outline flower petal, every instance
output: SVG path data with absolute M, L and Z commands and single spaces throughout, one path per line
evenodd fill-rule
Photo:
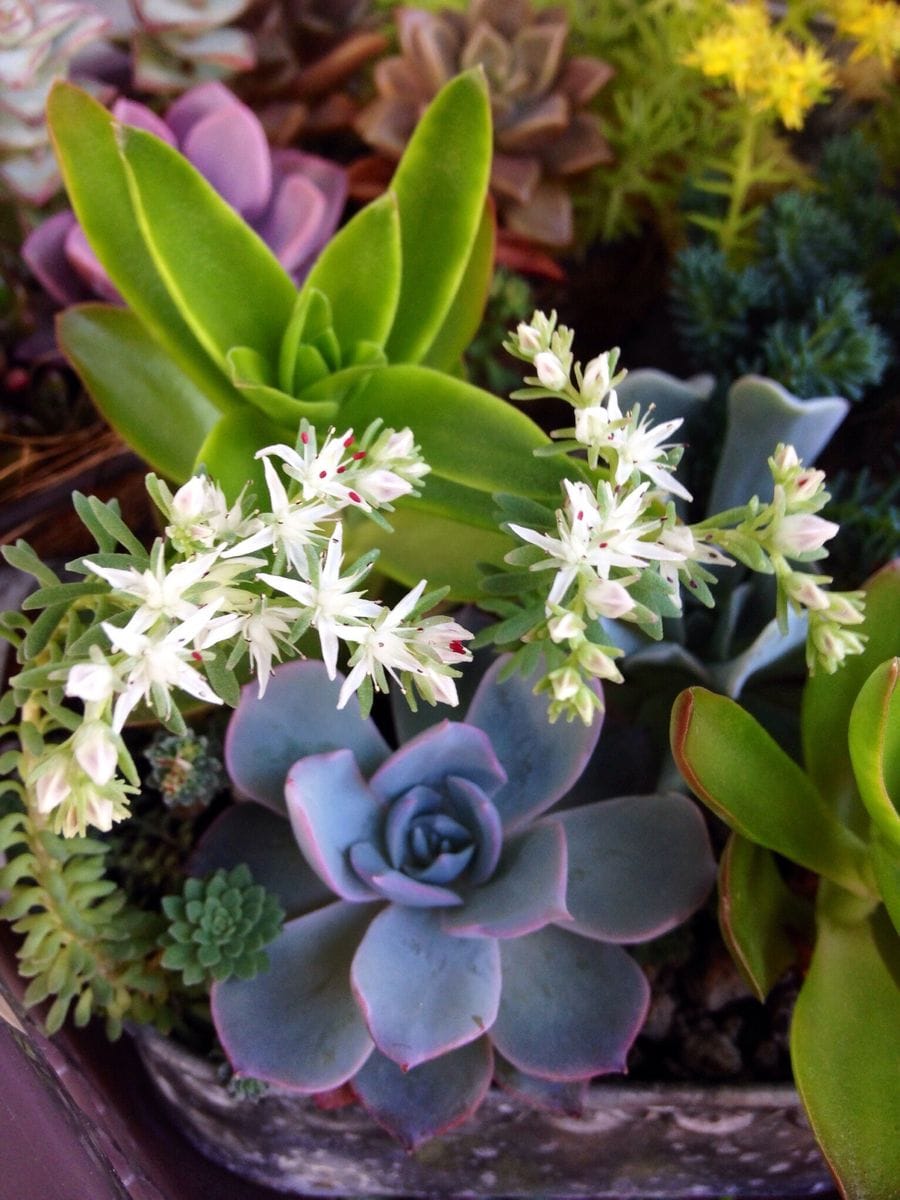
M 555 821 L 549 821 L 506 842 L 494 876 L 484 885 L 473 890 L 462 910 L 444 914 L 442 924 L 445 931 L 459 937 L 519 937 L 552 922 L 569 919 L 566 904 L 566 839 L 562 829 Z
M 491 1027 L 496 1017 L 501 988 L 500 957 L 497 942 L 491 939 L 463 939 L 450 937 L 441 930 L 439 916 L 431 910 L 390 906 L 372 922 L 352 963 L 351 983 L 377 1047 L 405 1071 L 474 1040 Z
M 285 663 L 273 672 L 263 699 L 258 698 L 254 685 L 247 685 L 242 691 L 242 698 L 230 722 L 225 743 L 226 766 L 238 791 L 285 814 L 284 786 L 288 770 L 299 758 L 342 748 L 351 749 L 364 775 L 369 775 L 391 752 L 372 721 L 363 719 L 355 701 L 339 712 L 336 707 L 341 680 L 330 681 L 322 664 L 315 661 Z
M 377 907 L 339 902 L 291 921 L 268 947 L 269 969 L 248 981 L 230 980 L 213 984 L 211 992 L 212 1015 L 220 1041 L 235 1071 L 306 1093 L 323 1091 L 339 1086 L 359 1070 L 371 1052 L 372 1042 L 349 986 L 350 963 L 360 940 Z
M 579 721 L 550 726 L 547 721 L 546 698 L 533 695 L 533 681 L 517 674 L 502 682 L 497 678 L 508 660 L 501 658 L 492 665 L 481 682 L 466 716 L 466 723 L 477 727 L 486 733 L 508 777 L 507 783 L 492 798 L 507 831 L 519 829 L 566 794 L 581 774 L 597 743 L 602 723 L 597 717 L 589 728 Z
M 289 817 L 300 848 L 309 863 L 331 890 L 347 900 L 363 901 L 377 898 L 374 889 L 361 879 L 350 863 L 348 852 L 355 843 L 378 841 L 383 818 L 382 808 L 361 774 L 351 750 L 340 750 L 325 754 L 309 756 L 295 763 L 288 772 L 285 789 Z
M 586 936 L 616 942 L 636 942 L 656 937 L 683 921 L 702 904 L 714 882 L 716 871 L 705 822 L 697 806 L 685 797 L 672 793 L 665 795 L 627 796 L 561 812 L 557 818 L 565 829 L 569 847 L 567 904 L 574 920 L 571 929 Z
M 477 785 L 489 796 L 506 781 L 506 774 L 497 759 L 489 740 L 481 730 L 465 724 L 445 720 L 408 742 L 377 770 L 370 780 L 371 789 L 381 798 L 387 800 L 397 797 L 417 785 L 439 787 L 449 775 L 462 777 Z
M 556 1081 L 572 1081 L 598 1074 L 625 1070 L 626 1056 L 644 1020 L 649 1002 L 649 986 L 639 966 L 619 947 L 586 939 L 552 925 L 531 934 L 500 943 L 503 975 L 503 992 L 498 1016 L 490 1035 L 502 1055 L 523 1072 Z
M 493 1053 L 487 1036 L 477 1040 L 408 1071 L 403 1070 L 376 1048 L 352 1082 L 353 1089 L 370 1114 L 409 1150 L 466 1120 L 479 1106 L 489 1087 L 493 1071 Z
M 263 886 L 278 899 L 289 918 L 303 914 L 334 899 L 333 894 L 307 864 L 291 834 L 289 823 L 266 807 L 252 802 L 234 805 L 224 811 L 205 832 L 189 859 L 189 874 L 200 877 L 222 867 L 229 869 L 244 862 L 248 866 L 256 883 Z

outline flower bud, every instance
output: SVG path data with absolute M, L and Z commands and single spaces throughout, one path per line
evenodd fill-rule
M 35 780 L 34 788 L 38 813 L 46 814 L 54 810 L 68 798 L 72 790 L 69 780 L 68 763 L 64 757 L 60 755 L 55 757 L 54 763 Z
M 610 415 L 606 407 L 600 404 L 596 404 L 585 408 L 580 408 L 575 410 L 575 423 L 576 439 L 583 445 L 589 446 L 598 444 L 609 440 L 610 426 Z
M 812 552 L 821 548 L 825 542 L 834 536 L 839 531 L 839 525 L 809 513 L 786 514 L 775 528 L 772 540 L 773 548 L 785 555 L 792 556 Z
M 584 370 L 581 391 L 581 395 L 595 403 L 601 401 L 606 395 L 610 388 L 611 375 L 610 373 L 609 352 L 605 352 L 588 362 Z
M 600 679 L 606 679 L 618 683 L 623 681 L 623 677 L 618 669 L 613 658 L 599 646 L 586 640 L 577 650 L 577 657 L 581 666 L 595 678 Z
M 571 612 L 566 612 L 552 618 L 548 622 L 548 629 L 552 641 L 557 644 L 579 638 L 584 633 L 585 627 L 584 621 L 576 614 Z
M 842 625 L 857 624 L 862 623 L 865 619 L 863 599 L 859 596 L 837 593 L 827 595 L 827 614 L 830 619 Z
M 79 765 L 96 785 L 102 786 L 109 782 L 115 774 L 118 757 L 118 750 L 115 738 L 110 728 L 98 720 L 81 726 L 73 740 L 74 755 Z
M 551 672 L 548 678 L 552 688 L 554 697 L 557 701 L 566 702 L 574 698 L 582 685 L 578 674 L 571 666 Z
M 551 351 L 542 351 L 534 358 L 534 364 L 539 381 L 547 388 L 556 391 L 564 390 L 568 382 L 568 376 L 556 354 Z
M 532 354 L 541 351 L 542 339 L 538 330 L 533 326 L 524 322 L 522 322 L 517 325 L 516 335 L 520 351 L 524 354 Z
M 829 606 L 830 598 L 828 594 L 814 582 L 810 576 L 800 572 L 793 572 L 787 580 L 786 589 L 789 598 L 809 609 L 818 610 L 826 610 Z
M 616 581 L 596 579 L 587 585 L 582 595 L 588 612 L 592 619 L 603 617 L 610 619 L 619 619 L 634 608 L 635 601 L 625 587 Z
M 175 492 L 172 500 L 171 515 L 178 518 L 182 522 L 194 519 L 204 511 L 207 505 L 207 481 L 200 475 L 191 478 Z
M 112 696 L 115 685 L 115 674 L 112 667 L 104 661 L 94 661 L 87 663 L 77 664 L 69 670 L 65 686 L 65 695 L 89 702 L 105 702 Z

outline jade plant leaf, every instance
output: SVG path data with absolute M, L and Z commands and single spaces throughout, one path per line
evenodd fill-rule
M 153 134 L 126 126 L 119 136 L 136 213 L 144 240 L 173 302 L 199 341 L 224 372 L 227 352 L 235 346 L 248 346 L 275 362 L 296 295 L 295 285 L 262 240 L 184 157 Z
M 719 886 L 719 919 L 724 939 L 742 976 L 758 998 L 763 1000 L 786 969 L 796 960 L 798 944 L 811 944 L 814 936 L 812 906 L 790 890 L 782 878 L 771 852 L 736 833 L 731 833 L 720 863 Z
M 870 874 L 865 845 L 836 819 L 808 777 L 756 721 L 735 702 L 696 686 L 681 693 L 673 706 L 671 722 L 671 746 L 680 771 L 697 796 L 738 833 L 830 879 L 858 895 L 871 896 Z
M 356 342 L 363 340 L 383 346 L 393 325 L 401 289 L 401 256 L 400 223 L 396 197 L 389 192 L 360 211 L 332 238 L 314 265 L 303 290 L 318 289 L 330 299 L 333 315 L 333 328 L 342 351 L 346 354 Z
M 73 85 L 60 81 L 53 86 L 47 105 L 48 122 L 60 167 L 75 213 L 97 257 L 132 310 L 186 374 L 219 408 L 226 410 L 240 403 L 230 386 L 196 338 L 171 297 L 146 244 L 135 213 L 129 182 L 119 144 L 120 126 L 103 106 Z M 185 226 L 182 214 L 178 224 Z
M 156 470 L 179 484 L 190 477 L 199 449 L 220 415 L 218 410 L 152 337 L 134 314 L 124 309 L 98 304 L 71 307 L 57 318 L 58 341 L 89 391 L 102 415 L 129 445 Z
M 862 1200 L 893 1200 L 900 1177 L 900 1090 L 897 1085 L 900 1042 L 900 943 L 882 907 L 865 918 L 832 920 L 820 914 L 818 936 L 810 968 L 796 1004 L 791 1031 L 791 1054 L 795 1079 L 815 1133 L 823 1147 L 829 1165 L 840 1182 L 842 1194 Z
M 391 183 L 399 208 L 403 271 L 398 308 L 387 346 L 391 362 L 416 362 L 423 358 L 440 331 L 460 288 L 482 218 L 490 173 L 492 121 L 486 83 L 482 72 L 477 68 L 456 77 L 437 95 L 416 128 Z
M 866 618 L 860 629 L 867 637 L 862 653 L 849 657 L 835 674 L 816 673 L 805 685 L 801 713 L 801 725 L 804 759 L 808 773 L 824 797 L 834 804 L 846 805 L 855 801 L 855 788 L 847 738 L 851 710 L 865 681 L 879 664 L 900 653 L 900 558 L 882 568 L 864 586 L 866 597 Z M 864 810 L 856 816 L 865 819 Z

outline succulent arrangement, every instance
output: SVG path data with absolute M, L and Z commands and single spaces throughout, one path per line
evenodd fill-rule
M 790 1049 L 796 1083 L 827 1160 L 848 1200 L 889 1200 L 896 1177 L 897 774 L 898 576 L 894 432 L 900 255 L 891 171 L 900 6 L 875 0 L 777 6 L 709 0 L 680 5 L 571 0 L 565 9 L 483 0 L 412 7 L 314 0 L 27 4 L 0 5 L 2 225 L 17 245 L 3 260 L 2 371 L 25 421 L 38 422 L 40 370 L 70 395 L 83 385 L 108 425 L 96 454 L 118 437 L 151 467 L 137 521 L 120 502 L 72 494 L 82 539 L 63 569 L 20 539 L 2 554 L 37 585 L 0 624 L 15 661 L 0 703 L 0 916 L 13 927 L 28 1005 L 42 1005 L 47 1029 L 100 1018 L 113 1038 L 130 1022 L 149 1025 L 213 1057 L 232 1095 L 296 1092 L 328 1105 L 355 1101 L 410 1150 L 476 1114 L 491 1086 L 563 1115 L 581 1112 L 591 1078 L 627 1070 L 673 930 L 704 906 L 728 827 L 718 878 L 721 933 L 747 986 L 760 998 L 797 981 Z M 609 241 L 656 222 L 660 281 L 646 333 L 609 336 L 637 243 Z M 571 304 L 568 274 L 589 278 L 593 316 Z M 628 266 L 612 283 L 593 278 L 615 254 Z M 71 203 L 39 218 L 62 178 Z

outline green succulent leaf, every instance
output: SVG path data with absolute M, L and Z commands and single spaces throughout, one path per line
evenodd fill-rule
M 480 327 L 493 274 L 496 236 L 496 219 L 492 205 L 486 205 L 482 217 L 460 285 L 445 319 L 423 360 L 423 364 L 438 370 L 453 371 Z
M 866 918 L 855 921 L 831 920 L 821 913 L 817 941 L 809 972 L 796 1003 L 791 1030 L 791 1053 L 795 1079 L 815 1133 L 844 1194 L 859 1200 L 892 1200 L 900 1174 L 900 1090 L 897 1085 L 897 1066 L 900 1056 L 900 941 L 881 907 Z
M 152 134 L 126 126 L 119 137 L 140 230 L 158 271 L 175 305 L 199 342 L 224 372 L 227 352 L 234 346 L 249 346 L 274 363 L 291 313 L 297 289 L 267 246 L 184 157 Z M 183 218 L 186 211 L 192 215 L 188 222 Z
M 673 707 L 671 723 L 672 750 L 683 776 L 696 795 L 739 834 L 843 886 L 858 896 L 872 895 L 871 871 L 865 845 L 836 819 L 808 777 L 751 715 L 730 699 L 697 687 L 681 692 Z
M 210 476 L 220 485 L 229 503 L 233 503 L 246 485 L 259 497 L 267 496 L 264 473 L 261 461 L 254 458 L 256 451 L 268 445 L 285 442 L 292 444 L 296 433 L 296 429 L 287 429 L 274 423 L 255 408 L 248 407 L 241 411 L 223 415 L 211 430 L 198 452 L 195 467 L 205 467 Z
M 326 401 L 310 402 L 299 400 L 269 382 L 266 362 L 259 353 L 248 347 L 235 347 L 227 354 L 227 362 L 232 382 L 243 397 L 268 418 L 287 427 L 296 427 L 303 416 L 313 421 L 327 422 L 336 412 L 337 406 Z M 301 347 L 308 350 L 313 348 Z
M 849 658 L 835 674 L 818 673 L 807 682 L 804 691 L 801 714 L 801 726 L 804 760 L 808 773 L 823 796 L 834 805 L 842 807 L 845 820 L 859 821 L 859 829 L 864 830 L 867 816 L 863 810 L 853 814 L 852 807 L 856 802 L 855 787 L 847 737 L 851 711 L 859 691 L 874 669 L 886 660 L 900 654 L 900 621 L 896 618 L 900 608 L 900 559 L 879 570 L 865 585 L 866 601 L 866 621 L 858 628 L 868 637 L 863 652 Z
M 142 233 L 134 207 L 119 143 L 121 128 L 106 109 L 86 93 L 63 81 L 52 88 L 47 106 L 48 122 L 60 167 L 75 213 L 97 257 L 132 310 L 163 348 L 194 383 L 219 409 L 226 410 L 238 404 L 237 397 L 199 342 L 170 295 Z M 192 237 L 197 231 L 192 222 L 188 231 L 181 214 L 175 222 Z M 172 203 L 181 202 L 176 194 Z
M 133 312 L 96 303 L 69 308 L 59 316 L 57 326 L 60 345 L 84 382 L 101 414 L 120 435 L 153 468 L 178 483 L 189 478 L 197 452 L 220 415 L 214 404 L 191 380 L 151 336 Z
M 340 412 L 350 426 L 362 429 L 379 416 L 390 428 L 410 427 L 432 471 L 452 481 L 489 493 L 499 491 L 542 498 L 558 498 L 560 480 L 572 471 L 571 462 L 562 456 L 537 458 L 532 451 L 550 443 L 538 426 L 522 413 L 488 393 L 458 379 L 418 365 L 392 365 L 373 372 L 364 390 L 344 403 Z
M 333 327 L 340 348 L 346 356 L 356 341 L 365 340 L 383 346 L 393 325 L 401 289 L 401 256 L 400 223 L 396 197 L 389 192 L 360 211 L 331 240 L 317 260 L 303 288 L 304 293 L 314 288 L 325 294 L 330 300 L 334 316 Z
M 741 974 L 759 1000 L 763 1000 L 784 972 L 796 960 L 798 940 L 813 942 L 813 915 L 811 906 L 791 891 L 782 879 L 771 852 L 736 833 L 731 833 L 720 863 L 719 884 L 719 920 L 724 939 Z
M 425 356 L 448 316 L 463 279 L 482 220 L 491 164 L 492 122 L 486 83 L 478 68 L 458 76 L 445 86 L 420 120 L 395 173 L 392 185 L 399 209 L 402 255 L 402 279 L 398 308 L 386 348 L 391 362 L 417 362 Z

